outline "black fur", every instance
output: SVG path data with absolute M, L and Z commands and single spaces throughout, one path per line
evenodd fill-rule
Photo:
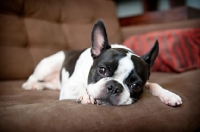
M 150 76 L 150 69 L 152 66 L 158 54 L 159 50 L 159 44 L 157 39 L 154 45 L 149 51 L 149 52 L 142 56 L 141 58 L 145 61 L 148 68 L 149 69 L 148 76 Z
M 159 50 L 158 40 L 157 39 L 154 45 L 149 51 L 149 52 L 142 56 L 142 59 L 147 63 L 148 67 L 151 67 L 153 64 L 158 54 Z
M 63 63 L 62 69 L 63 68 L 64 68 L 68 71 L 70 76 L 73 74 L 76 62 L 81 54 L 81 53 L 85 51 L 83 50 L 81 51 L 64 51 L 66 59 L 65 57 L 65 59 Z M 60 73 L 60 80 L 62 80 L 62 76 Z M 62 73 L 62 70 L 61 71 Z

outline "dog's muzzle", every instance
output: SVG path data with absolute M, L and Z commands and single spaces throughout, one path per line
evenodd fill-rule
M 107 82 L 105 86 L 105 90 L 101 93 L 99 97 L 94 99 L 95 100 L 94 104 L 101 105 L 116 105 L 118 99 L 117 99 L 118 97 L 116 96 L 119 96 L 123 91 L 123 86 L 121 84 L 114 80 L 111 80 Z

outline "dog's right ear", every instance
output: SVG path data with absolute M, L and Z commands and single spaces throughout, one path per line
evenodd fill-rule
M 146 63 L 149 68 L 152 66 L 157 56 L 159 51 L 159 46 L 158 41 L 157 39 L 154 45 L 150 50 L 150 51 L 141 57 Z
M 100 55 L 108 49 L 111 48 L 111 47 L 108 42 L 106 30 L 103 22 L 100 18 L 94 25 L 93 30 L 92 28 L 91 41 L 92 41 L 91 54 L 94 59 L 98 58 Z

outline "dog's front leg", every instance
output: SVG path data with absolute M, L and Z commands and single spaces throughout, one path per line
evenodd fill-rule
M 151 83 L 147 82 L 145 85 L 149 90 L 152 95 L 157 96 L 159 97 L 161 101 L 167 105 L 173 106 L 177 106 L 182 104 L 182 101 L 179 95 L 178 95 L 163 88 L 159 85 L 156 83 Z
M 88 94 L 86 88 L 81 88 L 79 94 L 77 101 L 78 103 L 85 104 L 91 104 L 89 103 L 94 104 L 94 99 L 90 96 Z
M 86 88 L 84 85 L 78 84 L 79 85 L 72 83 L 70 83 L 70 80 L 69 82 L 62 84 L 62 87 L 60 93 L 60 98 L 59 98 L 60 100 L 67 99 L 74 99 L 78 100 L 76 101 L 77 103 L 86 104 L 90 104 L 90 103 L 94 104 L 94 99 L 88 95 Z

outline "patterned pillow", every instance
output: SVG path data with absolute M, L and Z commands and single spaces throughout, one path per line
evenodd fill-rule
M 132 36 L 126 39 L 124 43 L 124 45 L 130 48 L 137 54 L 141 56 L 148 52 L 149 50 L 154 44 L 156 40 L 157 39 L 159 43 L 159 53 L 157 58 L 152 68 L 152 71 L 173 72 L 183 72 L 188 70 L 200 68 L 200 28 L 186 28 L 188 29 L 183 29 L 169 30 L 152 32 L 148 33 L 138 36 Z

